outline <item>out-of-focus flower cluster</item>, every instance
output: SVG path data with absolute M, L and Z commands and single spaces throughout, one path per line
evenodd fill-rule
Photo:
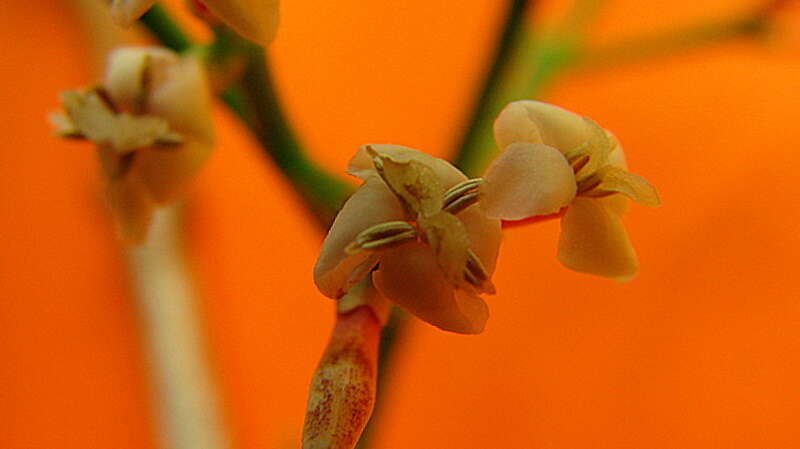
M 52 118 L 59 134 L 65 137 L 86 139 L 95 143 L 107 186 L 107 198 L 122 238 L 131 244 L 144 240 L 155 206 L 172 201 L 196 173 L 209 154 L 214 140 L 210 114 L 211 100 L 204 68 L 199 60 L 192 56 L 181 57 L 165 49 L 128 47 L 115 50 L 110 56 L 105 78 L 101 84 L 83 91 L 68 91 L 61 93 L 65 114 L 54 114 Z

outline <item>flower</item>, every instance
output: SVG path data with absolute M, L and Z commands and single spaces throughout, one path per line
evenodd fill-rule
M 260 44 L 265 45 L 272 41 L 275 35 L 279 20 L 278 10 L 279 0 L 197 0 L 229 26 L 244 37 Z M 153 6 L 156 0 L 112 0 L 111 9 L 113 19 L 122 26 L 129 26 Z
M 337 299 L 346 293 L 355 282 L 371 273 L 375 287 L 382 295 L 424 320 L 445 330 L 462 333 L 481 333 L 488 318 L 488 308 L 479 294 L 494 292 L 490 279 L 495 266 L 501 236 L 500 221 L 486 218 L 477 205 L 477 183 L 468 179 L 448 162 L 405 147 L 390 145 L 363 146 L 350 162 L 348 172 L 364 181 L 360 188 L 350 197 L 336 218 L 323 244 L 314 271 L 315 284 L 324 295 Z
M 126 47 L 115 50 L 110 56 L 106 75 L 102 85 L 83 91 L 66 91 L 61 94 L 65 114 L 56 114 L 51 118 L 62 136 L 90 140 L 97 144 L 99 158 L 107 183 L 107 195 L 110 207 L 116 218 L 121 237 L 127 242 L 138 243 L 144 238 L 155 207 L 172 201 L 196 173 L 210 152 L 214 140 L 210 114 L 211 99 L 203 66 L 194 56 L 180 57 L 171 51 L 154 47 Z
M 481 189 L 481 206 L 489 217 L 507 220 L 517 220 L 557 213 L 566 207 L 561 220 L 561 233 L 558 249 L 558 259 L 567 267 L 576 271 L 608 277 L 623 281 L 631 280 L 638 272 L 638 261 L 621 220 L 630 199 L 649 207 L 659 206 L 660 202 L 657 192 L 645 179 L 627 171 L 623 150 L 615 137 L 591 120 L 550 104 L 534 101 L 517 101 L 506 106 L 494 123 L 495 139 L 502 152 L 488 168 Z

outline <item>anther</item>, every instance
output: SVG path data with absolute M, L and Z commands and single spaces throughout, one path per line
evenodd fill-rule
M 489 274 L 480 260 L 474 252 L 468 248 L 467 259 L 464 270 L 464 277 L 467 282 L 478 289 L 480 292 L 494 294 L 495 290 L 494 287 L 489 278 Z
M 412 225 L 404 221 L 393 221 L 375 225 L 359 233 L 354 240 L 345 249 L 345 253 L 352 255 L 364 251 L 378 251 L 394 247 L 417 239 L 417 231 Z
M 477 202 L 480 194 L 478 189 L 483 182 L 483 178 L 477 178 L 464 181 L 454 186 L 444 193 L 443 209 L 449 213 L 456 214 L 464 210 Z

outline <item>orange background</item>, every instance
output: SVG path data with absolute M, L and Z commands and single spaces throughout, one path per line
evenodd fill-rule
M 568 272 L 555 261 L 556 222 L 508 231 L 495 279 L 499 294 L 489 298 L 492 315 L 487 332 L 475 338 L 448 334 L 414 320 L 398 354 L 375 447 L 382 448 L 800 448 L 800 285 L 797 273 L 800 250 L 800 219 L 797 158 L 800 135 L 800 50 L 779 37 L 770 43 L 734 42 L 657 60 L 562 77 L 545 99 L 591 117 L 618 135 L 628 152 L 630 165 L 659 188 L 664 205 L 656 210 L 634 206 L 625 220 L 643 265 L 640 277 L 625 285 Z M 100 205 L 98 171 L 89 146 L 54 140 L 43 117 L 57 106 L 57 91 L 90 83 L 94 75 L 71 1 L 30 0 L 5 4 L 0 19 L 0 127 L 4 137 L 0 157 L 0 448 L 152 448 L 156 446 L 150 391 L 135 308 L 108 218 Z M 308 382 L 332 326 L 331 303 L 314 290 L 310 273 L 321 237 L 283 182 L 221 107 L 218 147 L 192 193 L 188 238 L 215 373 L 235 448 L 298 448 Z M 337 172 L 360 143 L 394 142 L 445 155 L 466 112 L 500 14 L 497 0 L 373 2 L 285 0 L 282 27 L 273 48 L 278 80 L 289 114 L 316 158 Z M 593 39 L 604 41 L 738 13 L 756 1 L 615 1 L 608 3 L 592 32 Z M 565 2 L 543 2 L 549 12 Z

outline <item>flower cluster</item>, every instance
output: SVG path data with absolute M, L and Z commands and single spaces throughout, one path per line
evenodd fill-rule
M 627 172 L 623 152 L 616 138 L 593 121 L 557 107 L 536 101 L 519 101 L 506 106 L 495 123 L 495 138 L 503 151 L 489 167 L 483 179 L 469 179 L 448 162 L 402 146 L 376 145 L 362 147 L 351 161 L 348 172 L 364 181 L 337 217 L 324 242 L 314 272 L 315 283 L 324 295 L 339 299 L 359 280 L 370 275 L 379 293 L 420 318 L 442 329 L 462 333 L 480 333 L 488 318 L 488 309 L 480 294 L 495 292 L 491 282 L 501 238 L 501 220 L 519 220 L 534 217 L 562 215 L 562 231 L 557 254 L 562 263 L 573 270 L 627 281 L 638 273 L 638 261 L 620 220 L 629 198 L 650 207 L 660 204 L 655 189 L 642 178 Z
M 500 221 L 487 218 L 477 207 L 475 187 L 459 170 L 445 161 L 408 148 L 390 145 L 374 145 L 361 148 L 350 162 L 349 173 L 362 179 L 364 183 L 347 202 L 337 217 L 324 242 L 314 270 L 314 279 L 321 292 L 332 298 L 338 298 L 345 294 L 353 284 L 365 276 L 370 275 L 378 291 L 388 299 L 402 306 L 420 318 L 445 330 L 463 333 L 477 333 L 482 331 L 488 318 L 488 309 L 480 294 L 495 292 L 490 280 L 497 257 L 501 234 Z
M 115 50 L 110 56 L 105 79 L 100 85 L 83 91 L 67 91 L 62 93 L 62 103 L 66 114 L 55 114 L 52 118 L 59 134 L 65 137 L 85 139 L 96 143 L 103 172 L 107 182 L 107 196 L 122 238 L 129 243 L 138 243 L 144 238 L 155 207 L 173 200 L 196 173 L 209 154 L 214 140 L 210 114 L 211 100 L 204 69 L 200 61 L 191 56 L 181 57 L 167 50 L 153 47 L 128 47 Z
M 591 120 L 550 104 L 536 101 L 520 101 L 509 104 L 495 121 L 495 138 L 502 151 L 487 170 L 482 188 L 481 205 L 489 216 L 505 220 L 517 220 L 557 213 L 566 207 L 561 222 L 562 231 L 558 247 L 558 258 L 567 267 L 576 271 L 608 277 L 623 281 L 632 279 L 638 272 L 637 259 L 621 221 L 629 199 L 653 208 L 661 203 L 656 191 L 644 178 L 628 172 L 623 151 L 617 139 Z

